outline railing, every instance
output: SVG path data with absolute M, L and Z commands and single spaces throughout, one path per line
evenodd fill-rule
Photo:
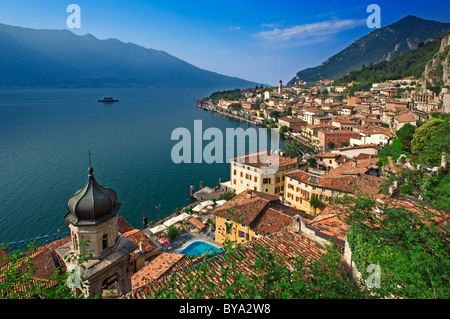
M 59 233 L 55 233 L 52 235 L 46 235 L 41 237 L 37 237 L 33 239 L 22 240 L 18 242 L 12 242 L 8 244 L 7 245 L 4 243 L 0 244 L 0 246 L 3 250 L 5 246 L 7 251 L 12 252 L 16 250 L 26 251 L 29 249 L 29 245 L 32 244 L 37 247 L 60 239 L 66 237 L 70 235 L 70 233 L 66 231 L 66 232 Z

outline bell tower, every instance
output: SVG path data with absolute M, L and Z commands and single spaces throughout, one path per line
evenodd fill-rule
M 102 295 L 103 290 L 116 290 L 118 295 L 125 294 L 131 290 L 130 253 L 138 248 L 136 244 L 118 232 L 118 213 L 122 203 L 117 203 L 117 195 L 115 191 L 105 186 L 101 186 L 96 180 L 93 173 L 94 169 L 90 166 L 88 170 L 88 179 L 84 187 L 76 192 L 67 202 L 68 213 L 63 217 L 69 225 L 71 233 L 71 241 L 55 250 L 62 258 L 71 252 L 79 255 L 85 253 L 88 257 L 84 264 L 85 268 L 79 273 L 88 284 L 84 287 L 76 287 L 87 296 Z M 76 265 L 68 265 L 68 269 L 76 267 Z

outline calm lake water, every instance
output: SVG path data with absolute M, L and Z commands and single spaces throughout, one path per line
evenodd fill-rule
M 175 208 L 190 204 L 189 186 L 194 185 L 197 191 L 201 180 L 204 186 L 218 186 L 219 178 L 226 182 L 230 176 L 229 163 L 174 164 L 171 159 L 171 149 L 178 141 L 171 141 L 171 132 L 178 127 L 184 127 L 193 132 L 194 120 L 202 120 L 203 131 L 209 127 L 219 127 L 225 136 L 225 128 L 250 127 L 246 123 L 232 120 L 217 114 L 212 114 L 196 108 L 196 99 L 208 96 L 214 89 L 124 89 L 16 89 L 0 90 L 0 242 L 18 241 L 54 233 L 65 224 L 63 217 L 67 212 L 66 202 L 76 191 L 84 186 L 87 180 L 89 161 L 87 153 L 91 150 L 94 174 L 98 182 L 115 190 L 118 195 L 118 201 L 125 202 L 119 212 L 133 227 L 141 228 L 143 213 L 151 220 L 158 220 L 158 214 L 154 206 L 160 204 L 159 218 L 163 218 L 173 212 Z M 113 96 L 121 101 L 110 105 L 96 102 L 104 96 Z M 210 142 L 204 140 L 203 147 Z M 286 141 L 280 141 L 280 146 L 284 145 Z

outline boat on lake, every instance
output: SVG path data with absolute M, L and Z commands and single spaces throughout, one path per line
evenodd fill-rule
M 105 97 L 102 99 L 97 101 L 99 102 L 110 103 L 114 102 L 118 102 L 118 99 L 114 99 L 113 97 Z

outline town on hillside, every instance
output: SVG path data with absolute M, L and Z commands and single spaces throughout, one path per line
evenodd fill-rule
M 448 156 L 437 140 L 448 138 L 448 113 L 450 109 L 450 92 L 445 88 L 438 94 L 431 92 L 419 95 L 414 93 L 415 78 L 373 84 L 370 91 L 350 92 L 351 86 L 333 86 L 333 81 L 321 81 L 311 84 L 299 80 L 292 86 L 284 88 L 280 80 L 279 87 L 229 91 L 211 95 L 217 99 L 198 100 L 198 107 L 258 125 L 277 128 L 291 141 L 279 154 L 279 169 L 268 171 L 256 152 L 230 160 L 230 180 L 221 182 L 219 188 L 202 187 L 192 195 L 194 203 L 159 221 L 150 221 L 144 216 L 142 228 L 135 229 L 119 214 L 120 204 L 114 191 L 98 184 L 90 167 L 87 185 L 69 199 L 66 218 L 71 234 L 45 242 L 35 249 L 23 252 L 37 268 L 29 284 L 17 285 L 9 293 L 18 298 L 30 297 L 36 287 L 50 289 L 59 283 L 50 279 L 55 272 L 64 273 L 75 264 L 66 257 L 74 253 L 85 254 L 88 250 L 94 255 L 85 259 L 85 269 L 81 274 L 85 284 L 71 289 L 88 297 L 141 299 L 150 296 L 188 298 L 195 296 L 218 299 L 228 295 L 234 280 L 222 281 L 224 267 L 231 259 L 244 277 L 253 278 L 260 256 L 257 252 L 262 249 L 276 257 L 299 256 L 308 260 L 316 260 L 325 254 L 330 243 L 335 244 L 346 267 L 344 278 L 336 268 L 335 273 L 345 284 L 345 291 L 361 298 L 373 296 L 373 290 L 367 295 L 348 287 L 371 287 L 365 267 L 373 261 L 361 251 L 355 237 L 349 208 L 361 205 L 359 201 L 369 198 L 373 200 L 369 210 L 377 219 L 387 218 L 392 209 L 400 209 L 411 218 L 423 220 L 423 227 L 435 227 L 445 233 L 448 217 Z M 414 286 L 413 293 L 408 294 L 396 286 L 388 295 L 417 297 L 423 288 Z M 264 296 L 278 298 L 281 290 L 275 289 Z M 424 188 L 422 181 L 431 179 L 435 188 Z M 432 123 L 438 133 L 426 137 Z M 0 270 L 4 272 L 11 264 L 3 260 Z M 243 292 L 238 296 L 255 297 L 239 285 Z M 3 249 L 3 257 L 13 254 L 12 249 Z M 92 201 L 87 199 L 88 188 L 93 190 Z M 195 290 L 186 279 L 197 280 Z M 231 94 L 239 97 L 232 100 L 221 98 Z M 242 251 L 230 251 L 230 247 L 241 247 Z M 434 276 L 441 277 L 440 270 L 435 270 Z M 203 273 L 202 267 L 208 267 L 208 274 Z M 434 290 L 431 286 L 426 288 L 427 293 Z M 296 297 L 308 298 L 307 294 Z M 432 214 L 432 223 L 427 219 Z M 388 272 L 387 276 L 397 276 Z

